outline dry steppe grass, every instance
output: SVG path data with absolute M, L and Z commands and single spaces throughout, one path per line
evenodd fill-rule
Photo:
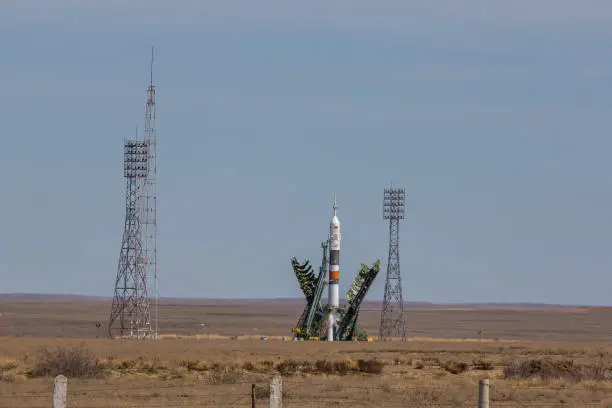
M 128 407 L 171 406 L 232 406 L 229 402 L 238 401 L 238 406 L 248 406 L 251 383 L 256 385 L 255 393 L 263 401 L 269 394 L 268 382 L 274 373 L 283 373 L 285 406 L 313 406 L 317 404 L 352 407 L 389 406 L 451 407 L 474 406 L 479 378 L 489 378 L 492 385 L 492 406 L 570 406 L 579 407 L 612 405 L 612 346 L 593 343 L 589 344 L 521 342 L 429 342 L 425 341 L 330 344 L 323 343 L 244 340 L 193 340 L 185 339 L 152 341 L 1 338 L 0 343 L 0 407 L 18 406 L 16 402 L 28 402 L 28 406 L 48 406 L 51 390 L 51 376 L 63 371 L 70 377 L 71 402 L 81 407 L 123 406 Z
M 141 341 L 96 339 L 96 321 L 105 323 L 110 305 L 102 301 L 52 300 L 0 300 L 0 407 L 47 407 L 51 404 L 51 376 L 63 372 L 69 376 L 69 407 L 172 407 L 176 406 L 249 407 L 252 383 L 261 407 L 269 395 L 269 381 L 274 373 L 281 372 L 284 380 L 284 407 L 336 406 L 345 407 L 474 407 L 479 378 L 490 378 L 492 407 L 612 407 L 612 355 L 610 310 L 603 308 L 548 309 L 470 308 L 409 309 L 408 330 L 412 336 L 409 342 L 327 343 L 281 341 L 279 336 L 288 335 L 300 311 L 300 303 L 205 302 L 165 303 L 161 309 L 160 325 L 165 338 L 155 341 Z M 376 333 L 378 311 L 364 310 L 362 325 L 371 335 Z M 209 322 L 209 328 L 195 337 L 201 322 Z M 475 338 L 481 328 L 484 339 Z M 258 339 L 269 335 L 268 342 Z

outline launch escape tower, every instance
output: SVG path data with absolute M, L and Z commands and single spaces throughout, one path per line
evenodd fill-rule
M 293 331 L 296 339 L 311 340 L 327 339 L 329 341 L 367 340 L 367 335 L 358 331 L 357 324 L 360 307 L 367 293 L 379 271 L 379 260 L 370 268 L 363 264 L 346 296 L 346 302 L 343 308 L 339 306 L 338 282 L 339 278 L 339 258 L 340 242 L 339 228 L 340 224 L 336 214 L 337 207 L 334 199 L 334 216 L 330 224 L 330 233 L 327 241 L 320 244 L 323 251 L 322 260 L 318 275 L 314 275 L 309 261 L 300 264 L 294 256 L 291 260 L 292 268 L 298 280 L 300 287 L 306 298 L 306 305 Z M 327 306 L 321 306 L 321 298 L 326 283 L 336 286 L 330 288 L 330 298 Z M 329 283 L 325 278 L 329 270 Z
M 389 220 L 389 252 L 386 279 L 379 331 L 379 338 L 385 340 L 391 337 L 401 337 L 403 342 L 406 338 L 403 297 L 400 270 L 399 247 L 399 220 L 404 219 L 405 211 L 405 192 L 403 188 L 390 188 L 384 190 L 383 207 L 383 219 Z
M 124 229 L 116 277 L 114 294 L 108 327 L 109 337 L 156 338 L 158 333 L 157 318 L 158 303 L 157 266 L 156 171 L 155 90 L 153 83 L 153 50 L 152 48 L 150 71 L 150 77 L 145 108 L 145 131 L 144 140 L 127 140 L 124 144 L 124 176 L 126 180 L 126 204 Z M 148 284 L 152 277 L 155 285 L 155 320 L 153 327 L 151 323 L 150 298 Z

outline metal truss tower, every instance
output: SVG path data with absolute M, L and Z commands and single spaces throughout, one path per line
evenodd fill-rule
M 406 333 L 404 315 L 404 306 L 401 281 L 399 251 L 399 220 L 404 219 L 405 211 L 405 191 L 401 188 L 390 188 L 384 190 L 383 209 L 383 219 L 389 220 L 389 250 L 385 290 L 379 329 L 379 338 L 385 341 L 391 337 L 400 337 L 403 342 L 406 338 Z
M 147 142 L 138 140 L 127 140 L 124 145 L 124 176 L 126 180 L 126 204 L 124 228 L 109 324 L 108 331 L 110 337 L 124 337 L 139 338 L 150 337 L 151 331 L 149 300 L 146 270 L 142 248 L 141 223 L 142 189 L 147 173 Z
M 154 336 L 156 339 L 158 335 L 158 274 L 157 251 L 157 219 L 156 215 L 157 205 L 156 178 L 157 180 L 156 147 L 156 137 L 155 120 L 156 116 L 155 97 L 155 87 L 153 83 L 153 73 L 154 49 L 152 48 L 151 53 L 149 85 L 147 89 L 147 97 L 145 105 L 145 123 L 144 127 L 145 139 L 148 148 L 147 153 L 147 177 L 144 184 L 144 203 L 142 216 L 143 224 L 143 246 L 145 265 L 147 276 L 149 280 L 153 280 L 155 293 Z
M 124 230 L 115 285 L 115 289 L 108 328 L 109 337 L 156 338 L 158 333 L 157 320 L 157 300 L 158 296 L 157 273 L 156 172 L 156 136 L 154 123 L 155 119 L 155 89 L 152 76 L 153 54 L 152 50 L 150 77 L 145 108 L 145 133 L 144 140 L 127 140 L 124 145 L 124 176 L 126 180 L 126 209 Z M 155 284 L 155 326 L 151 324 L 150 298 L 148 288 L 152 277 Z

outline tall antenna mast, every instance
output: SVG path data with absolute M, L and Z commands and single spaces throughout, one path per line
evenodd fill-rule
M 405 192 L 403 188 L 394 188 L 392 187 L 384 190 L 383 209 L 383 219 L 389 220 L 389 251 L 384 298 L 382 307 L 379 334 L 380 339 L 385 340 L 393 336 L 399 337 L 405 342 L 406 335 L 401 277 L 400 270 L 399 247 L 399 220 L 404 219 L 405 211 Z
M 145 181 L 144 192 L 145 201 L 143 218 L 144 224 L 143 232 L 144 240 L 144 255 L 148 279 L 154 281 L 155 299 L 155 319 L 154 338 L 158 338 L 158 274 L 157 251 L 157 219 L 156 215 L 157 203 L 156 180 L 157 176 L 156 153 L 156 136 L 155 121 L 156 117 L 155 94 L 155 88 L 153 80 L 154 48 L 152 46 L 149 75 L 149 84 L 146 94 L 144 136 L 144 140 L 147 145 L 147 177 Z

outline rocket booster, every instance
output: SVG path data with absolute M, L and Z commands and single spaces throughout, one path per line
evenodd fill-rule
M 337 213 L 337 209 L 336 200 L 334 196 L 333 210 L 334 214 L 330 222 L 330 250 L 329 257 L 330 261 L 329 274 L 329 281 L 328 304 L 330 312 L 328 318 L 327 341 L 334 341 L 335 311 L 339 306 L 339 277 L 340 275 L 339 260 L 341 241 L 340 223 L 336 213 Z
M 335 200 L 334 203 L 334 214 L 330 224 L 330 259 L 329 282 L 329 298 L 330 306 L 335 307 L 339 307 L 339 278 L 340 274 L 339 261 L 341 241 L 340 223 L 336 213 L 337 208 Z

